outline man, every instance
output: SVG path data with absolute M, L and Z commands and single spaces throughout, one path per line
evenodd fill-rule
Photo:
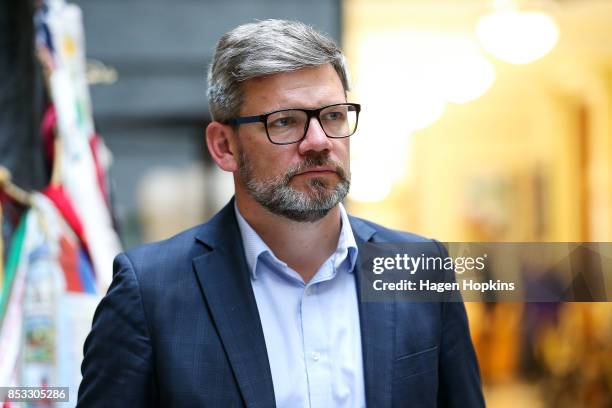
M 78 406 L 175 407 L 300 407 L 483 406 L 478 369 L 462 303 L 361 302 L 357 255 L 366 242 L 432 242 L 416 236 L 390 230 L 347 215 L 341 202 L 350 188 L 349 137 L 356 131 L 360 106 L 346 101 L 348 82 L 343 54 L 331 40 L 299 22 L 269 20 L 237 27 L 220 38 L 209 72 L 209 103 L 213 120 L 206 130 L 206 142 L 212 158 L 220 168 L 234 174 L 235 198 L 207 223 L 162 242 L 143 246 L 118 256 L 114 265 L 114 280 L 95 315 L 92 330 L 86 342 Z

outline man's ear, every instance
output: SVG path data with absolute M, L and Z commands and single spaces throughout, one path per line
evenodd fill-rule
M 235 146 L 232 142 L 232 137 L 234 132 L 232 127 L 213 120 L 206 128 L 206 141 L 209 152 L 212 158 L 221 169 L 230 172 L 234 172 L 238 170 L 238 165 Z

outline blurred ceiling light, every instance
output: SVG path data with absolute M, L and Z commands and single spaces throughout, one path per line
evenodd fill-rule
M 527 64 L 543 57 L 553 49 L 559 39 L 559 29 L 554 19 L 550 16 L 542 12 L 526 11 L 517 11 L 509 9 L 497 11 L 481 17 L 477 25 L 476 34 L 483 47 L 486 51 L 500 60 L 515 64 Z

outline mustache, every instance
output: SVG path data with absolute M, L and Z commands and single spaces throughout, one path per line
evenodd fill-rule
M 285 175 L 285 181 L 289 181 L 293 177 L 298 174 L 319 166 L 328 166 L 333 168 L 342 181 L 347 179 L 347 174 L 341 163 L 329 159 L 329 154 L 324 152 L 320 152 L 318 153 L 314 153 L 308 154 L 302 162 L 290 168 Z

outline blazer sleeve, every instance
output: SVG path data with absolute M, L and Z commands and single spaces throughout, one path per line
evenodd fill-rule
M 441 303 L 442 333 L 439 367 L 438 407 L 451 407 L 472 408 L 485 407 L 484 398 L 482 392 L 479 369 L 476 354 L 471 339 L 466 311 L 461 298 Z M 448 251 L 438 242 L 442 258 L 448 257 Z M 454 272 L 450 271 L 446 279 L 451 282 L 455 282 Z
M 106 295 L 99 304 L 94 315 L 92 328 L 84 344 L 84 358 L 81 366 L 82 380 L 79 388 L 77 407 L 154 407 L 154 381 L 151 338 L 144 311 L 140 287 L 132 264 L 126 254 L 120 254 L 115 258 L 113 266 L 113 280 Z

